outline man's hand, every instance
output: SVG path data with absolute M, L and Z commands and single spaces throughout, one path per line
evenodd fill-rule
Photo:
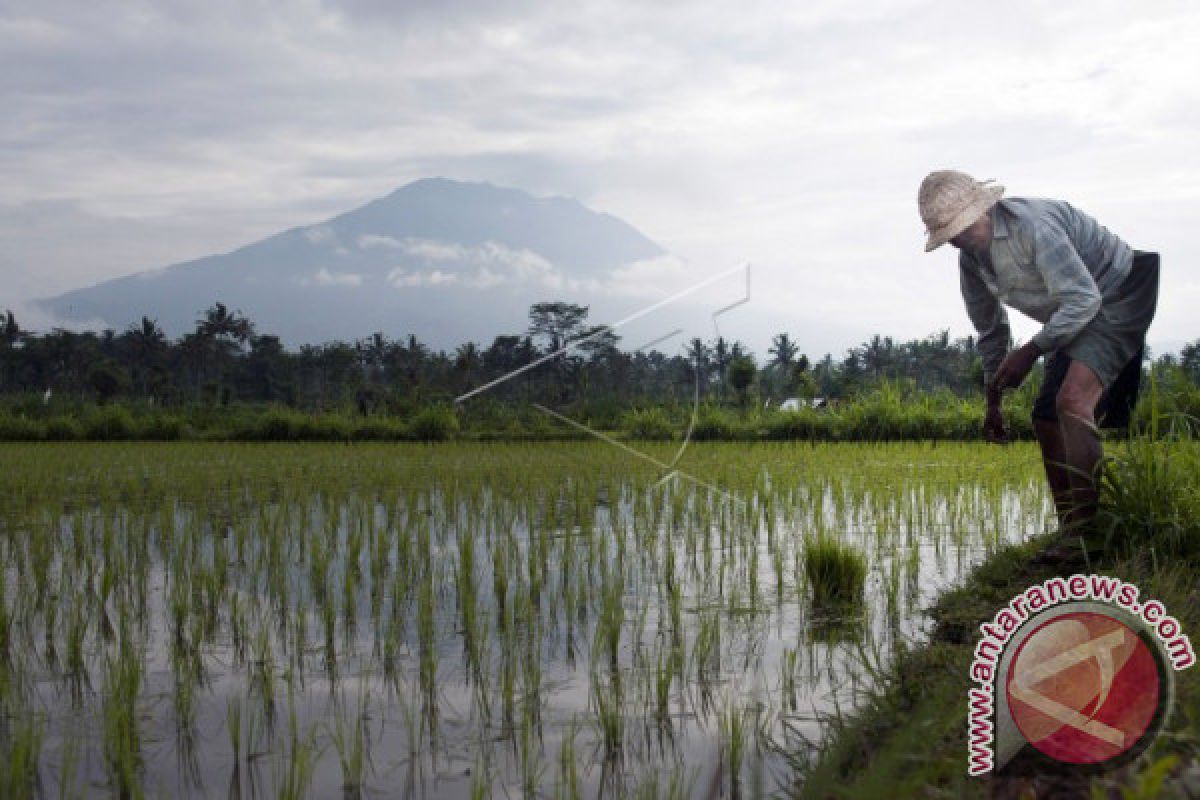
M 1031 341 L 1012 351 L 1007 355 L 997 370 L 988 388 L 995 392 L 1018 388 L 1028 375 L 1037 359 L 1041 354 L 1041 350 Z
M 1005 444 L 1009 441 L 1003 418 L 1002 410 L 998 393 L 994 394 L 989 391 L 984 423 L 984 431 L 985 439 L 990 443 Z

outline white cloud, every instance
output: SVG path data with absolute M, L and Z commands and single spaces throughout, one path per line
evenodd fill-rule
M 359 237 L 357 242 L 360 249 L 383 248 L 402 248 L 402 243 L 390 236 L 371 234 L 364 234 Z
M 363 282 L 362 274 L 332 271 L 322 267 L 313 277 L 303 277 L 298 282 L 304 286 L 333 286 L 360 287 Z
M 412 238 L 407 238 L 398 244 L 409 256 L 430 261 L 457 261 L 466 258 L 467 248 L 457 244 Z
M 337 243 L 337 236 L 335 231 L 330 227 L 326 225 L 309 226 L 303 230 L 303 235 L 310 243 L 320 245 L 327 245 Z

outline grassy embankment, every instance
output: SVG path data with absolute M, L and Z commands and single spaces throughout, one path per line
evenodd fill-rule
M 0 441 L 152 440 L 283 441 L 524 440 L 586 439 L 588 434 L 526 404 L 477 398 L 455 407 L 451 402 L 415 404 L 389 412 L 361 414 L 350 408 L 334 408 L 321 412 L 309 412 L 278 405 L 236 403 L 226 406 L 200 403 L 158 408 L 142 401 L 124 400 L 100 406 L 87 399 L 55 397 L 47 404 L 37 395 L 0 396 Z M 629 409 L 610 402 L 579 402 L 556 411 L 589 427 L 632 440 L 658 441 L 681 440 L 690 426 L 693 441 L 814 440 L 818 441 L 943 440 L 978 440 L 984 407 L 982 397 L 959 397 L 947 391 L 922 392 L 903 385 L 885 383 L 875 389 L 841 401 L 831 408 L 784 411 L 762 408 L 758 401 L 741 406 L 706 401 L 695 413 L 689 404 L 666 403 Z M 1008 399 L 1005 411 L 1010 434 L 1017 439 L 1032 439 L 1029 412 L 1038 386 L 1032 381 Z M 1159 393 L 1162 411 L 1200 416 L 1200 389 L 1183 381 Z M 1140 422 L 1148 423 L 1146 409 L 1139 408 Z
M 902 653 L 856 715 L 835 725 L 823 757 L 808 774 L 800 797 L 993 797 L 1060 796 L 1145 798 L 1199 796 L 1200 786 L 1200 668 L 1176 673 L 1176 704 L 1164 732 L 1140 759 L 1113 772 L 1086 778 L 1057 778 L 1029 773 L 978 779 L 966 775 L 968 670 L 980 625 L 1023 589 L 1060 573 L 1052 567 L 1034 565 L 1030 560 L 1047 542 L 1038 540 L 1000 551 L 980 567 L 964 586 L 944 594 L 930 611 L 935 625 L 929 643 Z M 1196 644 L 1200 638 L 1200 440 L 1166 435 L 1166 439 L 1138 438 L 1111 447 L 1103 487 L 1103 518 L 1110 544 L 1089 566 L 1091 572 L 1116 576 L 1141 588 L 1142 596 L 1160 599 Z

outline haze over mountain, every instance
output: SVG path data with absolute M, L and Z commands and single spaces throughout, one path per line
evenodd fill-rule
M 412 333 L 437 348 L 449 348 L 468 340 L 487 343 L 497 334 L 524 331 L 530 302 L 561 299 L 586 302 L 611 295 L 640 271 L 672 262 L 666 251 L 621 220 L 562 197 L 538 198 L 519 190 L 439 178 L 416 181 L 362 207 L 317 224 L 290 229 L 237 250 L 114 279 L 37 302 L 42 309 L 66 321 L 90 322 L 120 330 L 146 316 L 157 319 L 172 338 L 192 329 L 204 309 L 219 301 L 246 314 L 262 333 L 278 334 L 288 346 L 359 338 L 379 330 L 394 338 Z

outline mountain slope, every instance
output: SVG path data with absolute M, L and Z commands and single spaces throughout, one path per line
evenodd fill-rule
M 576 297 L 598 289 L 615 269 L 666 255 L 664 250 L 617 217 L 590 210 L 570 198 L 537 198 L 519 190 L 440 179 L 420 180 L 361 207 L 318 224 L 291 229 L 231 252 L 119 278 L 37 302 L 44 310 L 66 321 L 100 320 L 118 330 L 146 315 L 158 319 L 170 337 L 191 330 L 203 310 L 218 300 L 247 314 L 261 332 L 278 333 L 289 346 L 339 339 L 352 340 L 378 330 L 395 337 L 412 332 L 437 347 L 450 347 L 469 339 L 488 342 L 495 334 L 523 330 L 530 302 Z

